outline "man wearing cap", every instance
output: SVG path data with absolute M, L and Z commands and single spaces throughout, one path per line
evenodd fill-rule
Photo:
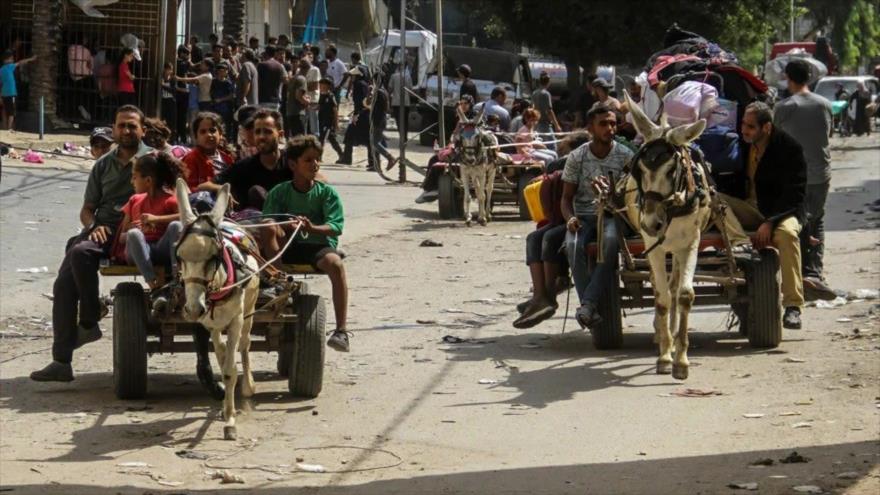
M 593 104 L 592 108 L 602 105 L 615 111 L 619 111 L 621 104 L 616 98 L 610 96 L 610 92 L 613 90 L 613 85 L 603 78 L 597 77 L 591 84 L 593 94 L 596 101 Z
M 459 99 L 465 95 L 470 95 L 474 100 L 474 102 L 479 102 L 477 90 L 475 83 L 470 79 L 471 71 L 470 65 L 462 64 L 456 70 L 457 74 L 461 80 L 460 92 Z
M 122 218 L 121 208 L 134 193 L 131 181 L 133 164 L 139 158 L 153 150 L 143 143 L 145 115 L 138 107 L 125 105 L 118 108 L 114 118 L 113 137 L 118 146 L 98 159 L 90 173 L 85 192 L 83 205 L 79 215 L 83 228 L 82 232 L 68 241 L 65 254 L 54 283 L 52 316 L 53 328 L 52 362 L 42 369 L 31 373 L 31 380 L 69 382 L 74 379 L 71 363 L 74 350 L 86 344 L 100 339 L 102 335 L 98 322 L 106 315 L 106 308 L 102 308 L 99 297 L 98 269 L 100 260 L 110 255 L 115 236 L 115 231 Z
M 109 152 L 114 140 L 111 127 L 95 127 L 90 136 L 90 152 L 92 157 L 97 160 L 99 158 Z

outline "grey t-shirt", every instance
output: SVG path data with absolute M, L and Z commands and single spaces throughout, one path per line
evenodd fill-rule
M 832 123 L 832 106 L 828 100 L 820 95 L 810 92 L 801 94 L 796 94 L 780 102 L 775 106 L 774 125 L 791 135 L 802 146 L 807 166 L 807 183 L 813 185 L 826 183 L 830 181 L 830 159 L 829 136 Z
M 251 61 L 246 61 L 242 63 L 241 69 L 238 75 L 238 79 L 237 84 L 239 88 L 243 87 L 245 83 L 249 81 L 251 85 L 248 94 L 244 95 L 249 105 L 257 105 L 259 102 L 258 92 L 259 86 L 257 70 L 255 65 Z
M 307 92 L 307 81 L 305 77 L 301 75 L 296 75 L 289 80 L 286 104 L 286 116 L 292 116 L 299 115 L 305 111 L 305 107 L 300 102 L 297 97 L 301 92 Z
M 608 155 L 602 159 L 597 158 L 590 150 L 589 143 L 583 144 L 568 155 L 565 164 L 562 177 L 562 181 L 578 185 L 574 199 L 573 206 L 575 215 L 579 217 L 596 214 L 595 196 L 591 186 L 591 181 L 598 176 L 608 176 L 608 172 L 614 172 L 615 178 L 619 177 L 624 166 L 634 154 L 631 150 L 615 141 Z
M 547 124 L 550 123 L 550 119 L 549 115 L 552 108 L 552 102 L 551 95 L 547 89 L 539 88 L 532 93 L 531 98 L 534 108 L 540 112 L 540 117 L 539 122 Z
M 132 168 L 136 159 L 154 150 L 141 142 L 138 150 L 128 162 L 122 162 L 117 157 L 118 147 L 112 150 L 98 159 L 90 172 L 84 196 L 84 203 L 89 204 L 95 207 L 95 223 L 116 228 L 124 216 L 121 209 L 134 193 L 131 181 Z

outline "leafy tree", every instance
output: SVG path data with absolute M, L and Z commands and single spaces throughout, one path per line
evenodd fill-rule
M 833 32 L 833 40 L 839 40 L 841 64 L 845 67 L 854 70 L 869 57 L 880 55 L 880 14 L 877 3 L 867 0 L 857 0 L 851 10 L 842 30 Z

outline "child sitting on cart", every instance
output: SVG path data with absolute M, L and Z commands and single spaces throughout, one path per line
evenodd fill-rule
M 323 149 L 317 137 L 310 135 L 301 135 L 291 139 L 285 151 L 285 160 L 293 175 L 293 180 L 276 185 L 268 194 L 263 207 L 263 215 L 293 215 L 297 223 L 276 225 L 263 229 L 261 242 L 265 257 L 271 260 L 289 240 L 287 236 L 292 234 L 299 228 L 297 236 L 286 249 L 280 259 L 280 264 L 308 264 L 329 276 L 332 287 L 336 326 L 327 343 L 329 347 L 341 352 L 349 352 L 349 333 L 346 328 L 348 289 L 345 270 L 341 254 L 337 251 L 338 237 L 342 234 L 344 221 L 342 203 L 336 190 L 331 186 L 316 180 L 320 166 L 319 162 Z
M 124 215 L 119 231 L 118 244 L 115 250 L 116 258 L 124 258 L 128 264 L 136 265 L 152 291 L 158 289 L 162 282 L 154 271 L 154 264 L 161 264 L 171 269 L 171 273 L 176 273 L 176 259 L 173 250 L 182 230 L 176 196 L 173 191 L 176 179 L 185 173 L 185 165 L 166 152 L 153 152 L 139 158 L 134 164 L 131 180 L 135 193 L 122 208 Z M 155 299 L 154 306 L 165 302 Z

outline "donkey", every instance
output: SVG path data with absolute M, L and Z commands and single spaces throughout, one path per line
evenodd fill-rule
M 229 199 L 229 185 L 224 185 L 218 194 L 215 206 L 210 213 L 195 216 L 188 200 L 189 190 L 184 180 L 178 179 L 176 189 L 181 221 L 184 228 L 176 248 L 180 274 L 184 285 L 185 297 L 183 316 L 190 321 L 197 321 L 210 332 L 217 360 L 221 367 L 225 389 L 223 412 L 225 421 L 224 438 L 228 440 L 236 439 L 234 391 L 238 377 L 235 353 L 240 348 L 243 373 L 241 392 L 243 397 L 252 397 L 255 389 L 249 356 L 250 334 L 253 322 L 253 314 L 259 291 L 258 264 L 256 259 L 225 239 L 220 228 Z M 240 269 L 253 275 L 242 286 L 232 287 L 236 269 L 234 260 L 239 260 Z M 227 337 L 224 343 L 222 335 L 225 331 Z M 224 229 L 235 225 L 225 224 Z
M 638 226 L 646 247 L 655 299 L 654 341 L 659 344 L 658 375 L 671 373 L 675 379 L 683 380 L 688 377 L 688 318 L 695 295 L 693 284 L 701 235 L 711 219 L 709 196 L 708 169 L 698 153 L 696 161 L 688 145 L 702 133 L 706 126 L 705 120 L 672 128 L 667 124 L 665 115 L 661 116 L 659 125 L 652 122 L 637 104 L 626 95 L 627 103 L 633 116 L 635 126 L 645 141 L 631 162 L 630 184 L 634 183 L 638 195 L 627 199 L 636 200 L 639 217 Z M 667 275 L 666 254 L 672 254 L 672 273 Z M 634 188 L 627 184 L 627 191 Z
M 453 145 L 458 155 L 461 164 L 460 173 L 463 190 L 463 208 L 466 225 L 470 227 L 472 220 L 470 206 L 471 200 L 470 189 L 472 184 L 476 194 L 478 206 L 478 223 L 485 226 L 491 218 L 490 208 L 496 170 L 495 165 L 495 159 L 498 142 L 494 135 L 482 127 L 483 113 L 476 119 L 468 119 L 460 109 L 458 109 L 459 124 L 461 128 L 453 139 Z

